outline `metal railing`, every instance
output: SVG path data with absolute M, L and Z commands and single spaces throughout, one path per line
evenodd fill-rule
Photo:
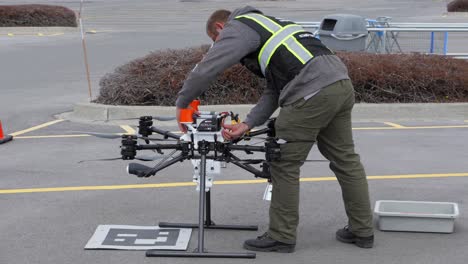
M 367 29 L 369 33 L 366 46 L 366 51 L 376 53 L 407 53 L 416 52 L 445 55 L 457 58 L 468 59 L 468 23 L 402 23 L 390 22 L 390 18 L 386 17 L 381 17 L 375 20 L 367 19 Z M 302 21 L 297 23 L 317 34 L 319 33 L 321 22 L 312 22 Z M 453 44 L 455 52 L 449 52 L 449 43 Z

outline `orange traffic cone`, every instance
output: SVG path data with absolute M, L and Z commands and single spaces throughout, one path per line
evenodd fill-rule
M 1 122 L 0 120 L 0 144 L 2 144 L 12 140 L 13 138 L 13 136 L 9 135 L 4 135 Z

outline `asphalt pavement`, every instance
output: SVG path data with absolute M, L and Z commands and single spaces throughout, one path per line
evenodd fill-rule
M 82 249 L 99 224 L 156 225 L 159 221 L 196 222 L 197 194 L 194 186 L 186 186 L 193 176 L 190 163 L 180 163 L 149 179 L 142 179 L 126 174 L 124 161 L 77 163 L 82 160 L 119 157 L 119 140 L 107 140 L 86 136 L 85 131 L 117 133 L 128 132 L 128 128 L 100 123 L 80 123 L 56 120 L 55 115 L 70 111 L 75 103 L 88 102 L 88 91 L 82 55 L 81 38 L 77 31 L 56 36 L 0 36 L 0 116 L 5 132 L 16 135 L 14 141 L 0 146 L 0 230 L 0 263 L 212 263 L 394 263 L 465 263 L 468 256 L 466 252 L 468 221 L 465 215 L 468 202 L 467 186 L 468 182 L 468 118 L 438 118 L 429 114 L 425 121 L 390 119 L 385 122 L 366 122 L 354 120 L 356 146 L 368 173 L 372 202 L 390 199 L 457 202 L 461 211 L 453 234 L 386 232 L 376 231 L 376 248 L 365 250 L 334 240 L 334 231 L 346 224 L 339 187 L 326 163 L 305 164 L 302 170 L 301 199 L 301 216 L 297 252 L 293 254 L 259 253 L 254 260 L 149 259 L 140 251 L 87 251 Z M 98 32 L 86 35 L 94 97 L 98 92 L 99 79 L 119 65 L 160 48 L 178 48 L 206 43 L 210 40 L 203 34 L 205 17 L 215 9 L 251 4 L 277 15 L 299 20 L 319 20 L 324 15 L 332 13 L 352 13 L 370 17 L 388 15 L 401 22 L 463 21 L 464 17 L 444 14 L 446 1 L 352 1 L 269 1 L 139 1 L 99 1 L 86 1 L 84 13 L 86 28 Z M 220 224 L 259 224 L 260 232 L 209 230 L 206 235 L 206 248 L 215 251 L 242 251 L 242 240 L 254 237 L 267 228 L 268 203 L 261 199 L 266 183 L 253 181 L 252 175 L 229 165 L 219 180 L 223 181 L 213 189 L 213 219 Z M 79 0 L 50 1 L 39 2 L 67 5 L 77 11 Z M 323 159 L 315 148 L 308 158 Z M 196 246 L 196 230 L 189 247 L 192 251 Z M 160 183 L 177 183 L 172 188 Z M 10 4 L 18 1 L 0 1 L 0 4 Z
M 204 263 L 219 263 L 220 260 L 171 259 L 146 259 L 142 251 L 87 251 L 82 248 L 100 224 L 155 225 L 160 221 L 197 222 L 197 194 L 194 186 L 187 186 L 192 176 L 192 166 L 187 162 L 177 164 L 148 179 L 142 179 L 126 174 L 125 169 L 128 162 L 122 161 L 99 162 L 95 161 L 78 163 L 82 160 L 119 157 L 119 140 L 100 139 L 79 134 L 73 131 L 95 131 L 111 133 L 126 132 L 122 127 L 71 123 L 64 121 L 17 136 L 14 141 L 1 146 L 2 152 L 0 202 L 3 213 L 0 224 L 2 230 L 1 263 Z M 467 256 L 463 248 L 468 241 L 467 235 L 468 221 L 464 213 L 467 209 L 468 196 L 465 191 L 468 177 L 466 144 L 468 123 L 438 121 L 431 123 L 424 122 L 376 123 L 354 123 L 356 145 L 368 173 L 372 204 L 377 200 L 406 200 L 455 202 L 459 204 L 461 215 L 456 221 L 454 234 L 444 234 L 388 232 L 376 231 L 375 249 L 363 250 L 352 245 L 342 244 L 334 239 L 334 231 L 346 224 L 339 187 L 326 163 L 309 163 L 302 168 L 301 202 L 301 219 L 297 249 L 295 254 L 259 253 L 256 260 L 222 260 L 226 263 L 351 263 L 447 263 L 464 263 Z M 213 219 L 219 224 L 246 224 L 259 225 L 260 232 L 211 230 L 206 233 L 206 249 L 213 251 L 242 251 L 242 241 L 255 236 L 267 228 L 268 203 L 261 199 L 266 183 L 255 181 L 252 175 L 228 163 L 213 190 Z M 310 154 L 309 159 L 324 159 L 315 148 Z M 196 248 L 195 230 L 188 250 Z M 174 187 L 166 187 L 163 183 L 175 183 Z

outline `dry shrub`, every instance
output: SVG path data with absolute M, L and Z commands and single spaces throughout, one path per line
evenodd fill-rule
M 133 61 L 117 68 L 114 73 L 107 74 L 100 81 L 101 90 L 96 102 L 105 104 L 124 105 L 164 105 L 169 106 L 174 105 L 177 94 L 181 88 L 186 76 L 201 59 L 208 49 L 208 45 L 200 47 L 176 50 L 172 49 L 154 52 L 145 57 Z M 256 77 L 243 67 L 236 64 L 221 75 L 200 98 L 206 104 L 231 104 L 254 103 L 260 96 L 264 86 L 264 81 Z
M 468 12 L 468 0 L 455 0 L 448 3 L 447 7 L 447 11 L 450 12 Z
M 468 61 L 454 59 L 442 56 L 413 54 L 409 55 L 382 55 L 363 53 L 339 53 L 338 55 L 348 67 L 352 79 L 356 90 L 356 101 L 373 103 L 410 102 L 468 102 Z M 117 68 L 114 73 L 107 74 L 101 80 L 100 84 L 101 88 L 99 97 L 96 102 L 105 104 L 124 105 L 159 105 L 172 106 L 187 75 L 207 50 L 208 46 L 196 48 L 158 51 Z M 236 65 L 223 73 L 200 98 L 204 104 L 251 104 L 257 102 L 265 86 L 265 81 L 255 76 L 240 65 Z
M 76 27 L 77 25 L 75 12 L 63 6 L 42 5 L 34 4 L 32 5 L 10 5 L 0 6 L 0 27 L 14 27 L 18 26 L 23 27 L 38 27 L 53 26 Z
M 356 99 L 361 102 L 378 103 L 451 102 L 464 102 L 468 101 L 468 61 L 442 56 L 433 55 L 411 54 L 400 54 L 382 55 L 362 53 L 341 53 L 340 57 L 348 67 L 350 75 L 356 90 Z

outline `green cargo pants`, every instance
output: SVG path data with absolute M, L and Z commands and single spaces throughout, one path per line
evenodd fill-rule
M 348 80 L 342 80 L 328 86 L 308 100 L 301 99 L 290 105 L 282 107 L 275 123 L 276 134 L 278 138 L 286 140 L 287 143 L 281 145 L 281 161 L 270 163 L 273 188 L 270 210 L 270 223 L 268 233 L 274 239 L 281 242 L 292 244 L 296 242 L 296 231 L 299 219 L 299 184 L 300 168 L 304 163 L 313 145 L 317 142 L 318 149 L 324 157 L 330 161 L 330 168 L 336 176 L 341 187 L 345 210 L 349 220 L 348 223 L 351 231 L 357 236 L 369 236 L 373 234 L 372 219 L 367 180 L 359 155 L 355 153 L 352 134 L 351 113 L 355 101 L 352 83 Z

